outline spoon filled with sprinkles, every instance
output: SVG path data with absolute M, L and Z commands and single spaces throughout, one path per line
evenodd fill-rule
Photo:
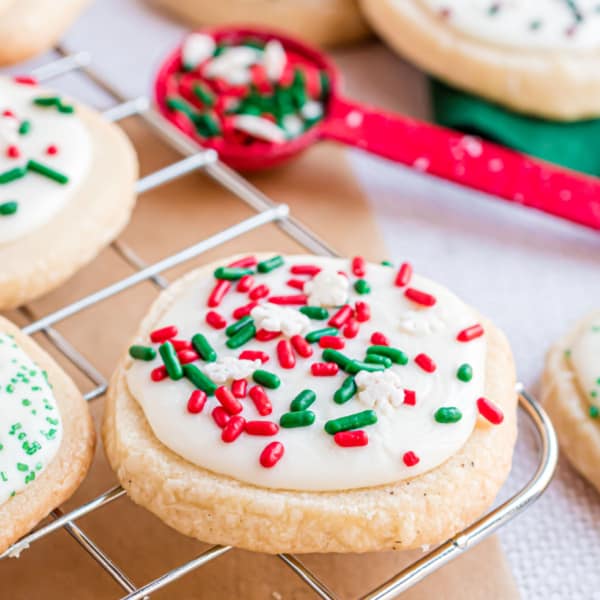
M 325 54 L 291 37 L 258 28 L 221 27 L 190 33 L 179 47 L 167 57 L 160 68 L 155 81 L 155 101 L 162 114 L 201 146 L 215 149 L 226 164 L 241 171 L 257 171 L 282 164 L 319 140 L 335 140 L 449 181 L 600 230 L 600 179 L 580 174 L 472 136 L 354 102 L 340 95 L 340 77 L 337 69 Z

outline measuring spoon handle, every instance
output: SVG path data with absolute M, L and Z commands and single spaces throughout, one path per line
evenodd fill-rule
M 600 179 L 580 174 L 481 139 L 414 119 L 383 111 L 342 98 L 334 98 L 322 127 L 322 137 L 344 143 L 452 182 L 600 230 Z

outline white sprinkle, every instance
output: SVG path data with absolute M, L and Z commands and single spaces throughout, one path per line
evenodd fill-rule
M 297 137 L 303 132 L 304 128 L 304 124 L 302 120 L 297 115 L 291 114 L 287 114 L 283 119 L 283 126 L 285 130 L 290 137 Z
M 235 85 L 246 85 L 252 81 L 252 75 L 249 69 L 239 69 L 229 73 L 224 77 L 230 84 Z
M 182 60 L 186 69 L 193 69 L 204 61 L 213 56 L 216 46 L 213 37 L 205 34 L 192 33 L 185 40 L 182 51 Z
M 260 368 L 262 364 L 260 360 L 251 360 L 239 359 L 235 357 L 228 356 L 218 360 L 218 362 L 208 363 L 203 366 L 204 373 L 215 383 L 224 383 L 229 380 L 243 379 L 250 376 L 255 370 Z
M 0 116 L 0 142 L 3 142 L 8 145 L 15 145 L 18 141 L 18 134 L 19 122 L 17 118 L 10 116 Z
M 348 278 L 340 274 L 336 271 L 323 269 L 313 279 L 306 282 L 303 291 L 308 297 L 308 301 L 309 305 L 316 306 L 330 307 L 345 304 L 348 298 L 348 293 L 349 283 Z
M 271 40 L 266 45 L 264 49 L 263 60 L 263 64 L 267 77 L 272 81 L 279 81 L 283 74 L 287 61 L 287 55 L 281 43 L 277 40 Z
M 246 69 L 259 62 L 261 58 L 262 52 L 254 48 L 245 47 L 236 47 L 228 48 L 220 55 L 212 60 L 206 67 L 203 74 L 208 78 L 221 78 L 228 79 L 231 74 Z
M 349 127 L 353 128 L 357 128 L 361 126 L 363 122 L 363 114 L 355 110 L 348 113 L 346 117 L 346 123 Z
M 317 119 L 323 115 L 323 105 L 317 101 L 312 100 L 305 103 L 302 107 L 300 112 L 303 118 L 309 120 Z
M 280 332 L 289 337 L 303 333 L 309 326 L 310 322 L 308 317 L 302 313 L 289 307 L 281 306 L 270 303 L 267 303 L 257 306 L 251 311 L 251 315 L 255 322 L 256 329 L 264 329 L 268 331 Z
M 398 328 L 402 331 L 411 335 L 422 336 L 441 332 L 448 329 L 443 319 L 431 312 L 408 310 L 399 317 L 398 324 Z
M 381 408 L 379 409 L 397 408 L 404 403 L 404 388 L 400 376 L 389 369 L 384 371 L 372 372 L 361 371 L 356 375 L 355 380 L 359 389 L 358 400 L 366 406 L 370 408 Z
M 260 139 L 275 143 L 282 143 L 286 141 L 286 135 L 285 131 L 275 124 L 267 119 L 253 115 L 238 115 L 233 118 L 233 126 L 237 129 Z

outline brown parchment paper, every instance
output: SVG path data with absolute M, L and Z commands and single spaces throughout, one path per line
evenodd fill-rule
M 286 168 L 254 177 L 254 182 L 276 200 L 290 204 L 294 215 L 304 221 L 340 252 L 351 255 L 359 251 L 369 259 L 380 260 L 387 256 L 367 204 L 347 164 L 344 151 L 331 145 L 320 145 Z M 142 196 L 130 225 L 120 238 L 150 263 L 254 214 L 244 204 L 197 172 Z M 136 585 L 142 585 L 199 554 L 208 546 L 172 531 L 145 510 L 123 497 L 77 522 L 81 527 Z M 0 561 L 0 598 L 15 600 L 38 599 L 113 600 L 126 594 L 63 529 L 34 544 L 20 559 Z M 235 550 L 224 555 L 152 596 L 159 599 L 236 599 L 309 600 L 317 597 L 279 558 Z M 107 378 L 157 291 L 150 283 L 143 283 L 60 323 L 57 327 Z M 405 599 L 476 600 L 510 599 L 519 597 L 497 540 L 492 537 L 404 594 Z M 357 598 L 396 573 L 419 554 L 383 553 L 362 555 L 310 555 L 302 558 L 339 598 Z M 134 270 L 110 247 L 62 288 L 31 304 L 34 315 L 41 316 L 129 274 Z M 165 274 L 170 280 L 197 264 L 234 252 L 266 250 L 289 252 L 302 250 L 275 226 L 269 224 Z M 148 172 L 180 158 L 135 122 L 127 127 L 139 150 L 143 172 Z M 91 473 L 65 509 L 74 508 L 117 483 L 99 447 Z M 60 357 L 56 356 L 83 389 L 91 389 L 90 382 Z M 99 398 L 90 404 L 97 424 L 100 420 L 103 400 Z M 15 312 L 8 316 L 21 323 L 22 316 Z M 42 334 L 35 337 L 48 348 Z

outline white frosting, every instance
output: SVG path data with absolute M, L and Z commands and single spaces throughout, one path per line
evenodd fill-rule
M 247 378 L 257 369 L 261 368 L 262 362 L 259 360 L 251 360 L 241 359 L 231 356 L 227 356 L 219 359 L 215 362 L 204 364 L 201 369 L 216 383 L 222 384 L 228 381 Z
M 34 105 L 33 99 L 42 96 L 52 96 L 56 94 L 32 85 L 20 85 L 6 78 L 0 78 L 0 115 L 7 110 L 12 111 L 15 117 L 0 116 L 0 175 L 14 168 L 25 166 L 30 158 L 66 175 L 69 179 L 69 183 L 61 184 L 37 173 L 29 172 L 23 177 L 0 185 L 0 204 L 12 201 L 18 202 L 17 212 L 10 215 L 0 215 L 0 244 L 10 242 L 31 232 L 50 220 L 53 216 L 65 207 L 87 172 L 91 163 L 92 149 L 89 134 L 84 124 L 76 114 L 63 114 L 54 107 L 41 107 Z M 30 132 L 20 136 L 17 131 L 22 121 L 29 121 L 31 125 Z M 17 159 L 8 156 L 9 146 L 16 146 L 20 155 Z M 55 146 L 58 152 L 53 155 L 47 153 L 48 146 Z
M 417 0 L 454 28 L 470 36 L 484 41 L 507 46 L 537 49 L 565 49 L 592 50 L 600 47 L 600 13 L 598 0 Z
M 47 381 L 43 372 L 7 334 L 0 334 L 0 505 L 6 502 L 12 495 L 21 491 L 30 483 L 36 480 L 57 454 L 62 438 L 62 428 L 61 417 L 51 388 Z
M 256 307 L 251 311 L 251 315 L 255 321 L 256 329 L 264 329 L 268 331 L 280 332 L 289 337 L 303 333 L 308 329 L 310 322 L 309 318 L 293 308 L 278 305 L 267 302 Z
M 600 317 L 597 317 L 591 324 L 587 325 L 575 342 L 571 349 L 570 358 L 572 364 L 581 390 L 590 403 L 595 406 L 600 406 Z
M 394 364 L 383 378 L 359 374 L 361 394 L 340 405 L 333 401 L 334 394 L 348 376 L 343 371 L 332 377 L 311 376 L 311 363 L 322 361 L 320 345 L 312 344 L 314 355 L 307 360 L 296 356 L 296 368 L 285 370 L 279 366 L 276 349 L 280 338 L 267 342 L 252 341 L 236 350 L 227 349 L 225 331 L 210 328 L 199 316 L 199 307 L 205 306 L 215 280 L 210 276 L 190 280 L 152 328 L 177 325 L 179 339 L 190 339 L 195 333 L 203 332 L 222 360 L 226 357 L 238 357 L 243 350 L 264 351 L 270 359 L 259 368 L 278 374 L 282 384 L 276 389 L 266 389 L 274 409 L 272 415 L 261 417 L 250 398 L 244 399 L 242 416 L 248 420 L 263 419 L 278 422 L 298 393 L 307 388 L 315 391 L 317 399 L 310 408 L 316 415 L 315 423 L 308 427 L 280 430 L 276 436 L 266 438 L 244 434 L 231 444 L 221 442 L 221 431 L 210 416 L 218 401 L 211 396 L 200 414 L 188 414 L 186 404 L 193 387 L 187 379 L 151 382 L 150 371 L 162 364 L 159 357 L 150 362 L 134 361 L 127 367 L 127 385 L 142 408 L 157 438 L 182 457 L 206 469 L 263 487 L 304 490 L 337 490 L 379 485 L 413 476 L 438 466 L 459 450 L 470 436 L 477 417 L 476 400 L 484 394 L 485 336 L 466 343 L 456 342 L 457 332 L 478 322 L 475 313 L 444 287 L 416 275 L 410 285 L 437 296 L 436 305 L 422 311 L 432 319 L 443 319 L 447 326 L 443 330 L 421 336 L 408 335 L 398 327 L 399 316 L 414 309 L 414 303 L 404 297 L 403 289 L 394 286 L 396 269 L 368 263 L 366 277 L 373 291 L 365 296 L 346 291 L 349 302 L 368 301 L 373 317 L 361 325 L 358 336 L 345 340 L 344 354 L 362 361 L 374 331 L 384 332 L 393 346 L 404 351 L 410 359 L 407 365 Z M 364 402 L 374 405 L 379 421 L 363 428 L 369 437 L 369 445 L 359 448 L 341 448 L 323 428 L 328 420 L 366 410 Z M 285 265 L 267 274 L 256 274 L 257 283 L 268 285 L 273 295 L 296 295 L 298 291 L 287 286 L 291 265 L 313 263 L 323 268 L 322 273 L 351 272 L 349 261 L 310 256 L 285 257 Z M 261 467 L 258 458 L 266 444 L 275 440 L 282 442 L 286 453 L 277 465 L 269 469 Z M 248 302 L 248 297 L 233 288 L 216 310 L 229 317 L 234 309 Z M 450 406 L 459 408 L 464 416 L 456 424 L 440 424 L 434 418 L 436 409 Z M 427 353 L 437 363 L 437 370 L 429 375 L 413 359 L 420 353 Z M 467 383 L 457 380 L 457 368 L 467 362 L 473 367 L 473 379 Z M 416 392 L 416 406 L 399 402 L 399 386 Z M 406 467 L 402 458 L 407 451 L 413 451 L 421 460 L 416 466 Z M 309 332 L 327 326 L 327 321 L 310 320 Z M 383 389 L 383 397 L 372 398 L 374 387 Z M 150 340 L 146 337 L 133 342 L 148 345 Z M 208 364 L 198 360 L 197 365 L 206 371 Z
M 188 69 L 192 69 L 212 56 L 216 48 L 216 44 L 213 37 L 205 34 L 196 33 L 192 33 L 185 39 L 182 50 L 182 59 L 184 66 Z
M 303 290 L 308 295 L 308 304 L 313 306 L 330 307 L 342 305 L 346 303 L 348 298 L 349 282 L 347 277 L 337 272 L 337 270 L 332 268 L 325 268 L 310 281 L 306 283 Z

